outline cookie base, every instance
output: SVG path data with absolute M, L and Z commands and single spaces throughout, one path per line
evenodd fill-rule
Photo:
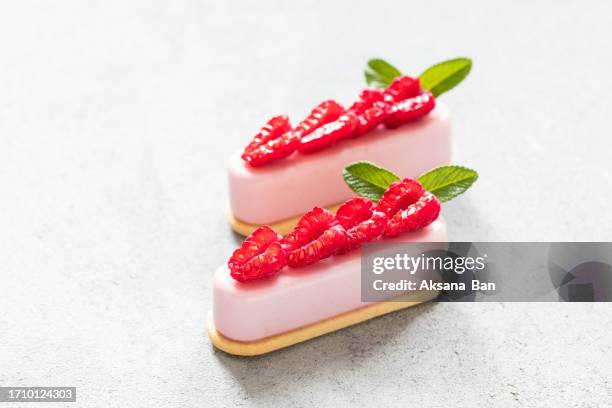
M 248 236 L 256 229 L 264 224 L 251 224 L 236 218 L 229 208 L 226 210 L 228 220 L 233 230 L 237 233 L 243 236 Z M 290 232 L 297 223 L 301 217 L 301 215 L 289 219 L 281 220 L 277 222 L 265 224 L 269 226 L 282 235 L 285 235 Z M 341 204 L 330 206 L 325 208 L 334 213 L 335 213 Z
M 217 348 L 227 353 L 239 356 L 255 356 L 264 354 L 294 345 L 365 321 L 389 313 L 414 306 L 431 300 L 438 296 L 438 291 L 416 291 L 402 297 L 395 301 L 379 302 L 326 319 L 316 323 L 263 339 L 249 342 L 236 341 L 225 336 L 216 329 L 211 311 L 207 319 L 207 331 L 212 344 Z

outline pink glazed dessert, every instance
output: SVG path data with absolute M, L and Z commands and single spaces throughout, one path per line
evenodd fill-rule
M 289 270 L 272 279 L 263 280 L 246 284 L 238 282 L 232 278 L 227 265 L 220 266 L 214 274 L 212 315 L 216 329 L 226 337 L 239 342 L 251 342 L 284 333 L 328 319 L 346 312 L 366 307 L 372 303 L 361 301 L 361 252 L 357 250 L 345 255 L 331 258 L 299 269 Z M 393 243 L 404 242 L 438 242 L 443 243 L 447 241 L 447 233 L 445 221 L 440 218 L 420 231 L 404 234 L 396 239 L 390 239 Z
M 315 107 L 305 119 L 293 126 L 286 115 L 273 116 L 242 150 L 232 155 L 228 168 L 230 221 L 234 230 L 246 236 L 262 225 L 270 225 L 283 234 L 287 232 L 297 223 L 297 217 L 316 205 L 332 210 L 351 196 L 351 192 L 337 176 L 348 163 L 359 161 L 374 162 L 404 177 L 415 177 L 427 170 L 447 164 L 451 161 L 451 140 L 450 117 L 447 107 L 437 100 L 439 96 L 458 85 L 470 73 L 472 61 L 464 57 L 448 60 L 431 66 L 417 77 L 405 76 L 395 67 L 381 59 L 371 59 L 364 73 L 369 87 L 363 90 L 355 101 L 346 108 L 333 100 L 325 100 Z
M 363 297 L 361 278 L 374 271 L 363 270 L 361 246 L 371 242 L 377 243 L 376 256 L 396 256 L 384 253 L 394 243 L 429 243 L 426 249 L 444 249 L 447 238 L 446 222 L 440 217 L 441 204 L 461 194 L 475 182 L 478 176 L 475 171 L 461 166 L 450 165 L 438 167 L 415 178 L 400 178 L 389 170 L 362 160 L 351 164 L 344 169 L 353 176 L 346 178 L 347 185 L 358 195 L 347 200 L 333 213 L 321 207 L 315 207 L 303 214 L 293 229 L 284 237 L 268 225 L 257 228 L 232 254 L 227 263 L 215 270 L 213 286 L 213 307 L 208 324 L 208 334 L 216 347 L 232 354 L 243 355 L 258 355 L 279 349 L 388 313 L 433 299 L 438 293 L 433 289 L 402 286 L 375 298 Z M 412 278 L 424 278 L 411 273 Z

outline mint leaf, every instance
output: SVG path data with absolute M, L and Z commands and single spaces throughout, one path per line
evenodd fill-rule
M 436 97 L 451 89 L 460 83 L 470 72 L 472 65 L 471 59 L 467 58 L 457 58 L 442 62 L 432 66 L 420 75 L 420 85 L 431 92 Z
M 477 180 L 478 176 L 477 172 L 471 169 L 460 166 L 450 165 L 434 169 L 422 175 L 418 179 L 424 188 L 432 193 L 442 202 L 448 201 L 463 193 Z
M 397 77 L 401 76 L 401 72 L 396 68 L 384 60 L 382 59 L 370 59 L 367 64 L 365 72 L 364 72 L 366 81 L 369 86 L 373 86 L 379 88 L 385 88 Z
M 377 166 L 371 162 L 363 161 L 350 163 L 343 171 L 343 176 L 346 183 L 353 191 L 359 195 L 370 199 L 375 202 L 378 202 L 384 192 L 392 182 L 400 180 L 397 176 L 388 170 Z

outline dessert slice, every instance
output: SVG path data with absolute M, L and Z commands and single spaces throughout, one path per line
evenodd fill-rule
M 361 92 L 357 101 L 345 109 L 335 101 L 327 100 L 315 107 L 307 118 L 293 128 L 286 116 L 278 116 L 271 118 L 243 151 L 233 154 L 229 163 L 229 219 L 234 230 L 246 236 L 262 225 L 269 225 L 281 233 L 289 232 L 304 212 L 316 205 L 333 210 L 351 195 L 351 191 L 337 176 L 346 163 L 367 159 L 408 177 L 415 177 L 429 169 L 450 163 L 451 157 L 451 139 L 450 116 L 447 107 L 436 100 L 439 95 L 455 86 L 467 75 L 471 66 L 471 60 L 460 58 L 435 65 L 416 78 L 404 76 L 393 67 L 381 60 L 370 60 L 366 77 L 369 85 L 375 85 L 383 89 L 369 88 Z
M 362 197 L 354 197 L 342 204 L 335 215 L 318 206 L 304 214 L 290 234 L 283 237 L 268 226 L 259 227 L 234 253 L 227 264 L 220 267 L 215 271 L 213 289 L 213 310 L 208 319 L 208 336 L 217 348 L 236 355 L 259 355 L 282 348 L 397 310 L 412 306 L 437 297 L 436 291 L 405 291 L 399 293 L 400 298 L 377 302 L 363 301 L 361 295 L 361 259 L 360 246 L 368 242 L 430 242 L 443 244 L 447 239 L 446 225 L 440 214 L 440 204 L 464 192 L 478 178 L 474 171 L 457 166 L 445 166 L 426 173 L 417 180 L 407 179 L 400 180 L 393 173 L 367 162 L 350 164 L 344 171 L 345 182 Z

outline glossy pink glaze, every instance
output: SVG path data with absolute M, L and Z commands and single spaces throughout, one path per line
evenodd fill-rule
M 433 168 L 450 163 L 451 155 L 450 117 L 446 107 L 438 102 L 436 108 L 420 121 L 392 130 L 382 128 L 360 138 L 346 141 L 326 150 L 311 155 L 295 154 L 285 159 L 260 168 L 252 168 L 243 161 L 240 156 L 242 152 L 236 152 L 231 158 L 229 168 L 229 185 L 230 207 L 234 216 L 244 222 L 252 224 L 270 224 L 300 215 L 315 206 L 331 206 L 342 202 L 353 195 L 342 179 L 342 171 L 347 164 L 361 160 L 368 160 L 388 169 L 403 177 L 416 177 Z
M 230 275 L 226 265 L 221 266 L 215 273 L 213 288 L 213 319 L 218 330 L 227 337 L 239 341 L 253 341 L 292 330 L 370 304 L 361 300 L 361 262 L 360 251 L 356 250 L 345 255 L 333 257 L 307 267 L 296 269 L 287 268 L 274 278 L 257 282 L 243 283 L 236 282 Z M 388 242 L 447 242 L 446 223 L 440 218 L 423 230 L 393 238 Z

